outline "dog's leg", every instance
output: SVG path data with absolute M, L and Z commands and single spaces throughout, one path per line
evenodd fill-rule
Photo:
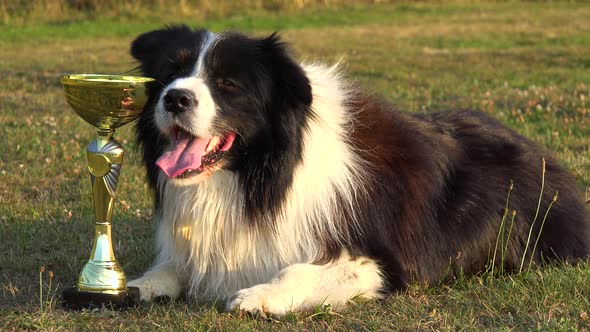
M 365 298 L 378 298 L 384 283 L 378 265 L 371 259 L 364 257 L 352 258 L 344 252 L 339 259 L 324 265 L 308 264 L 292 264 L 281 271 L 269 283 L 257 285 L 250 288 L 240 290 L 227 301 L 227 310 L 240 310 L 264 317 L 268 314 L 282 316 L 291 311 L 302 311 L 312 309 L 320 305 L 331 305 L 335 310 L 344 307 L 349 299 L 358 296 Z
M 167 297 L 174 301 L 181 293 L 184 287 L 183 279 L 177 271 L 176 266 L 173 262 L 165 262 L 157 264 L 149 270 L 141 277 L 128 283 L 128 286 L 137 287 L 139 288 L 141 301 L 150 301 L 157 298 L 163 298 Z

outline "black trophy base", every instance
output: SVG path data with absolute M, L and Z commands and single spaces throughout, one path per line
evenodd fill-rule
M 128 287 L 127 291 L 119 294 L 111 294 L 88 292 L 80 291 L 75 287 L 65 289 L 62 293 L 62 306 L 67 309 L 76 310 L 102 308 L 117 310 L 121 310 L 134 307 L 139 303 L 139 288 L 135 287 Z

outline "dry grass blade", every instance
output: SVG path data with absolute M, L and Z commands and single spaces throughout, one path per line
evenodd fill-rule
M 528 250 L 533 230 L 538 217 L 541 206 L 542 200 L 544 193 L 545 180 L 546 166 L 546 162 L 544 158 L 542 160 L 542 169 L 541 188 L 537 207 L 534 218 L 531 224 L 528 235 L 524 251 L 522 256 L 521 263 L 519 269 L 519 273 L 521 273 L 523 269 L 524 263 Z M 534 252 L 531 252 L 531 257 L 534 257 Z

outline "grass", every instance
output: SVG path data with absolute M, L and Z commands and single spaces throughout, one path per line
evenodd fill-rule
M 513 188 L 513 181 L 511 181 L 507 195 L 506 202 L 503 215 L 500 224 L 491 262 L 489 270 L 490 274 L 493 276 L 497 273 L 502 275 L 504 271 L 503 269 L 504 265 L 504 254 L 508 245 L 510 238 L 510 236 L 514 222 L 515 210 L 514 210 L 512 219 L 510 229 L 507 235 L 505 235 L 506 229 L 506 222 L 509 210 L 510 196 L 512 192 Z M 498 255 L 498 247 L 500 244 L 500 250 L 499 263 L 496 267 L 496 259 Z M 541 233 L 539 231 L 539 236 Z M 506 243 L 506 246 L 503 244 Z M 531 226 L 531 230 L 533 229 Z M 524 252 L 526 253 L 526 249 Z
M 196 20 L 186 16 L 118 16 L 90 21 L 43 22 L 0 26 L 0 72 L 3 84 L 0 93 L 0 210 L 0 330 L 132 330 L 151 329 L 174 330 L 401 330 L 564 330 L 589 330 L 590 265 L 556 266 L 510 275 L 465 277 L 443 285 L 416 285 L 381 302 L 357 302 L 341 313 L 318 309 L 315 313 L 290 315 L 281 321 L 254 320 L 220 312 L 216 304 L 179 302 L 167 305 L 147 305 L 125 312 L 67 312 L 60 309 L 57 298 L 62 289 L 73 281 L 89 254 L 93 229 L 91 201 L 84 149 L 95 135 L 92 129 L 74 114 L 65 103 L 58 77 L 69 72 L 123 73 L 136 66 L 128 54 L 128 44 L 138 33 L 169 23 L 184 21 L 193 26 L 205 25 L 217 31 L 232 27 L 260 35 L 279 28 L 301 58 L 331 62 L 342 59 L 350 76 L 369 91 L 382 95 L 402 109 L 415 112 L 455 108 L 476 108 L 488 112 L 557 155 L 572 172 L 590 199 L 590 24 L 590 5 L 571 3 L 529 3 L 471 4 L 458 2 L 449 4 L 406 3 L 306 9 L 287 13 L 252 10 L 228 17 Z M 151 198 L 133 142 L 131 125 L 117 131 L 116 136 L 127 150 L 115 208 L 114 235 L 116 256 L 129 276 L 138 276 L 153 259 L 153 232 Z M 510 210 L 504 224 L 510 224 Z M 50 286 L 49 270 L 54 274 Z

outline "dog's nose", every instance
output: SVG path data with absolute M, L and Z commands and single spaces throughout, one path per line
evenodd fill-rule
M 170 89 L 166 94 L 163 99 L 164 105 L 166 111 L 172 113 L 180 113 L 188 110 L 192 108 L 197 105 L 197 101 L 194 95 L 191 91 L 184 89 Z

